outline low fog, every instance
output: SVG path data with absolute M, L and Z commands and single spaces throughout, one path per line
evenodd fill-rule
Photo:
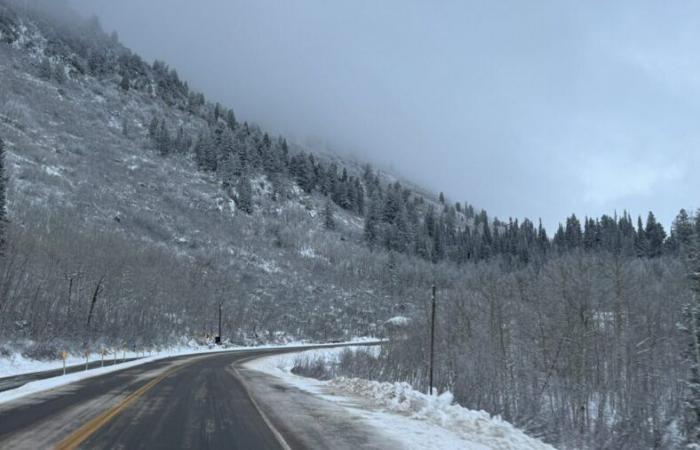
M 467 201 L 501 218 L 518 217 L 541 218 L 550 230 L 568 214 L 587 215 L 629 211 L 635 216 L 653 210 L 667 227 L 680 208 L 694 208 L 700 186 L 697 144 L 700 138 L 697 120 L 700 107 L 700 53 L 696 51 L 700 31 L 698 3 L 583 2 L 512 2 L 306 1 L 72 0 L 73 5 L 85 15 L 97 14 L 106 30 L 117 30 L 122 41 L 147 59 L 163 59 L 209 98 L 233 107 L 238 117 L 303 141 L 313 138 L 342 153 L 354 154 L 446 195 L 451 201 Z

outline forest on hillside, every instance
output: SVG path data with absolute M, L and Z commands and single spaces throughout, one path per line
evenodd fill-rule
M 700 270 L 700 215 L 681 210 L 667 232 L 652 213 L 635 219 L 628 213 L 581 218 L 571 215 L 550 236 L 539 221 L 495 218 L 467 203 L 423 195 L 365 163 L 360 170 L 313 153 L 237 118 L 232 109 L 206 100 L 163 62 L 147 63 L 102 30 L 97 19 L 58 18 L 38 11 L 20 13 L 8 0 L 0 0 L 0 44 L 14 51 L 37 55 L 27 73 L 63 90 L 90 80 L 118 89 L 123 99 L 142 98 L 158 106 L 143 132 L 124 116 L 120 132 L 136 151 L 165 167 L 175 161 L 191 161 L 194 172 L 215 179 L 217 189 L 242 213 L 224 221 L 214 213 L 200 217 L 220 236 L 230 236 L 246 255 L 263 255 L 282 269 L 262 270 L 210 242 L 188 252 L 163 244 L 120 232 L 116 216 L 113 229 L 86 222 L 71 208 L 47 210 L 5 198 L 13 178 L 4 165 L 0 186 L 2 242 L 0 277 L 0 353 L 20 344 L 31 357 L 53 356 L 63 348 L 106 347 L 154 348 L 216 332 L 216 310 L 225 305 L 224 327 L 230 342 L 247 344 L 289 339 L 329 340 L 366 335 L 393 337 L 376 358 L 364 353 L 348 354 L 337 368 L 338 374 L 390 381 L 407 381 L 419 388 L 427 388 L 430 333 L 430 290 L 437 286 L 436 389 L 452 391 L 461 405 L 500 415 L 538 437 L 561 447 L 625 449 L 682 447 L 700 441 Z M 4 138 L 17 123 L 0 107 L 0 138 Z M 22 29 L 30 23 L 36 34 L 30 46 Z M 404 317 L 409 326 L 397 326 L 389 318 Z M 0 140 L 0 157 L 10 148 Z M 168 117 L 174 110 L 185 122 Z

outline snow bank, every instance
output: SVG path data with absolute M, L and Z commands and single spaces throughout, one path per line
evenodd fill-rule
M 154 357 L 149 357 L 124 363 L 69 374 L 30 382 L 18 388 L 0 392 L 0 404 L 12 401 L 25 396 L 36 393 L 63 386 L 78 381 L 125 369 L 143 364 L 167 357 L 168 356 L 156 356 Z
M 290 372 L 297 361 L 306 358 L 315 361 L 319 360 L 329 364 L 336 362 L 344 348 L 332 349 L 319 349 L 258 358 L 245 364 L 246 368 L 266 373 L 282 379 L 291 385 L 335 403 L 364 418 L 388 437 L 401 442 L 408 449 L 423 449 L 442 448 L 475 450 L 480 449 L 503 450 L 553 450 L 553 447 L 527 435 L 509 423 L 484 411 L 473 411 L 455 404 L 452 394 L 448 392 L 437 396 L 429 396 L 415 390 L 407 383 L 386 383 L 360 379 L 337 378 L 326 382 L 296 375 Z M 354 351 L 376 351 L 376 348 L 355 348 Z
M 453 395 L 448 391 L 435 397 L 416 391 L 407 383 L 389 383 L 358 379 L 339 378 L 328 382 L 333 386 L 344 392 L 372 400 L 374 404 L 388 411 L 405 414 L 414 419 L 426 421 L 457 433 L 466 440 L 482 444 L 494 450 L 529 449 L 552 449 L 554 448 L 527 435 L 509 423 L 484 411 L 469 410 L 454 403 Z

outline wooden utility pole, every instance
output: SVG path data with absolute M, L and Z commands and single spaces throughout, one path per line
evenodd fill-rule
M 222 340 L 222 310 L 223 300 L 219 302 L 218 307 L 218 336 L 216 340 L 216 344 L 221 344 Z
M 436 303 L 436 287 L 433 283 L 432 290 L 432 302 L 431 325 L 430 348 L 429 382 L 429 395 L 432 395 L 433 390 L 434 360 L 434 351 L 435 329 Z

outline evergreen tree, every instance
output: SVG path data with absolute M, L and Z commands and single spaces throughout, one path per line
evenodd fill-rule
M 148 127 L 149 135 L 152 139 L 155 139 L 157 135 L 159 125 L 159 121 L 157 117 L 154 116 L 150 122 Z
M 330 198 L 327 197 L 326 200 L 323 213 L 324 221 L 324 225 L 327 230 L 336 230 L 336 224 L 334 216 L 334 212 L 333 203 Z
M 164 120 L 161 120 L 160 124 L 156 133 L 156 138 L 155 138 L 157 150 L 161 156 L 166 156 L 170 153 L 171 147 L 171 141 L 169 133 Z
M 671 232 L 674 244 L 674 250 L 678 251 L 682 248 L 688 248 L 692 243 L 694 234 L 693 225 L 687 212 L 685 209 L 681 209 L 679 213 L 674 220 Z
M 3 140 L 0 136 L 0 256 L 4 256 L 7 239 L 7 222 L 8 222 L 6 205 L 7 201 L 7 191 L 6 186 L 7 180 L 5 172 L 5 145 Z
M 662 252 L 664 242 L 666 235 L 662 225 L 656 221 L 654 214 L 650 211 L 647 218 L 646 226 L 644 231 L 646 239 L 648 243 L 648 249 L 647 256 L 652 257 L 660 256 Z
M 237 126 L 237 123 L 234 111 L 229 109 L 227 112 L 226 118 L 226 122 L 228 126 L 231 130 L 235 130 Z
M 186 154 L 189 150 L 191 145 L 191 139 L 185 132 L 182 126 L 180 126 L 175 140 L 174 145 L 178 153 L 182 154 Z
M 124 72 L 121 79 L 120 84 L 120 88 L 125 91 L 128 91 L 130 88 L 130 80 L 127 72 Z
M 380 239 L 380 234 L 381 232 L 380 227 L 382 204 L 382 200 L 378 193 L 375 192 L 375 194 L 370 200 L 367 214 L 365 218 L 364 233 L 364 238 L 370 248 L 374 248 L 378 243 Z
M 537 241 L 539 250 L 541 254 L 546 254 L 549 249 L 550 242 L 546 232 L 546 229 L 543 227 L 541 219 L 539 219 L 537 234 Z
M 216 139 L 213 133 L 208 133 L 205 138 L 204 145 L 204 169 L 213 172 L 217 170 L 218 166 L 218 153 L 216 143 Z
M 244 176 L 239 179 L 239 182 L 237 188 L 237 197 L 236 202 L 238 209 L 242 210 L 247 214 L 251 214 L 253 211 L 253 194 L 250 179 L 246 176 Z
M 688 377 L 685 383 L 686 387 L 686 396 L 684 406 L 686 419 L 684 423 L 687 449 L 697 449 L 700 442 L 700 236 L 694 232 L 691 238 L 681 245 L 680 252 L 686 265 L 690 280 L 692 293 L 690 303 L 684 306 L 682 312 L 683 322 L 678 325 L 687 338 L 687 347 L 682 351 L 689 370 Z
M 562 252 L 567 248 L 567 243 L 566 234 L 563 225 L 560 223 L 553 237 L 552 244 L 557 251 Z
M 635 240 L 635 251 L 637 256 L 641 257 L 648 256 L 649 252 L 649 244 L 647 239 L 646 234 L 641 217 L 639 215 L 637 223 L 637 230 Z
M 566 248 L 571 249 L 580 248 L 582 244 L 582 235 L 581 226 L 579 221 L 574 214 L 566 220 L 565 236 Z
M 591 218 L 584 218 L 583 244 L 583 248 L 588 251 L 593 250 L 597 246 L 598 230 L 597 231 L 598 226 L 595 220 Z

